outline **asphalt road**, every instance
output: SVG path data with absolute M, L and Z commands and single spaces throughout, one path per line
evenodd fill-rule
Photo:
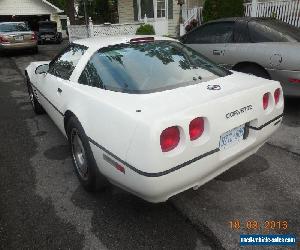
M 14 53 L 0 57 L 0 205 L 0 249 L 215 249 L 239 249 L 238 241 L 240 233 L 261 233 L 264 229 L 250 230 L 244 229 L 232 230 L 228 221 L 239 220 L 243 223 L 249 220 L 257 220 L 262 226 L 265 220 L 284 220 L 289 222 L 288 229 L 279 233 L 292 233 L 300 236 L 300 99 L 290 99 L 286 101 L 285 117 L 282 127 L 259 152 L 195 191 L 190 190 L 176 196 L 166 203 L 158 204 L 150 204 L 115 187 L 110 187 L 103 192 L 92 194 L 86 193 L 81 187 L 74 173 L 66 141 L 47 115 L 35 116 L 31 108 L 24 83 L 23 74 L 25 67 L 32 61 L 49 60 L 65 45 L 40 45 L 40 53 L 36 55 Z

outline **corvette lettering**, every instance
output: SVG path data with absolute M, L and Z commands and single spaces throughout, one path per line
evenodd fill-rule
M 232 112 L 226 114 L 226 118 L 228 119 L 234 117 L 234 116 L 239 115 L 248 111 L 252 110 L 253 108 L 253 106 L 252 105 L 248 105 L 248 106 L 241 108 Z

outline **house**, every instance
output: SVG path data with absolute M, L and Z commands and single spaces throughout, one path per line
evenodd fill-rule
M 179 35 L 179 27 L 180 5 L 178 5 L 178 0 L 119 0 L 118 5 L 119 23 L 145 22 L 146 21 L 152 24 L 155 28 L 156 34 L 161 35 L 167 35 L 175 37 Z M 185 23 L 193 19 L 200 19 L 200 9 L 203 4 L 204 0 L 185 0 L 185 4 L 183 4 L 182 9 L 182 15 Z
M 0 0 L 0 21 L 26 21 L 30 26 L 33 30 L 37 30 L 38 21 L 50 20 L 57 21 L 58 31 L 63 31 L 63 27 L 65 27 L 66 21 L 66 17 L 58 15 L 64 11 L 45 0 Z M 62 25 L 61 19 L 64 20 Z

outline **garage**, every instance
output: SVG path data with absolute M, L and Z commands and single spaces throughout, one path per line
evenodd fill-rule
M 59 14 L 64 11 L 45 0 L 0 0 L 0 22 L 9 21 L 26 21 L 31 28 L 31 29 L 36 31 L 38 28 L 38 22 L 48 20 L 56 21 L 57 23 L 58 31 L 62 32 L 61 18 Z

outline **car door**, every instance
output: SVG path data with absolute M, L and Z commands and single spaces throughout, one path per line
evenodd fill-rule
M 73 83 L 69 80 L 76 66 L 86 50 L 85 46 L 75 44 L 71 44 L 59 55 L 52 61 L 50 62 L 49 67 L 48 73 L 41 75 L 38 88 L 41 93 L 43 98 L 40 98 L 43 106 L 56 125 L 62 130 L 64 129 L 64 113 L 65 106 L 68 101 L 66 97 L 67 95 L 63 92 L 68 89 Z
M 234 26 L 235 22 L 231 21 L 225 21 L 223 22 L 215 22 L 204 25 L 189 33 L 183 38 L 183 42 L 188 46 L 194 49 L 210 59 L 211 60 L 218 64 L 222 64 L 222 65 L 226 64 L 225 58 L 227 54 L 226 48 L 228 43 L 233 43 L 233 34 Z

